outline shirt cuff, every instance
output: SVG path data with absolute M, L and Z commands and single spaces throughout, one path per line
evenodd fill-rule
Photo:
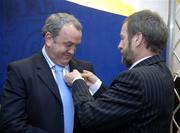
M 80 79 L 84 80 L 84 78 L 83 78 L 79 76 L 79 77 L 74 78 L 72 82 L 72 85 L 76 80 Z
M 97 81 L 89 87 L 89 91 L 91 95 L 93 95 L 97 92 L 100 87 L 102 83 L 103 82 L 99 79 L 97 79 Z M 74 81 L 73 79 L 72 84 L 77 80 L 80 79 L 84 80 L 84 78 L 83 78 L 79 76 L 79 77 L 74 78 Z
M 97 92 L 100 87 L 102 83 L 103 82 L 99 79 L 97 79 L 97 81 L 89 87 L 89 91 L 91 94 L 92 95 L 93 95 Z

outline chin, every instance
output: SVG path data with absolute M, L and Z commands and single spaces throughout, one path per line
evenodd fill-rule
M 67 61 L 63 62 L 64 67 L 65 66 L 69 64 L 70 60 L 65 60 Z

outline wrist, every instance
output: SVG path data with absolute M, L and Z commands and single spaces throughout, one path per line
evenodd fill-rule
M 72 85 L 76 80 L 80 79 L 84 80 L 85 79 L 80 76 L 76 77 L 75 77 L 72 82 Z

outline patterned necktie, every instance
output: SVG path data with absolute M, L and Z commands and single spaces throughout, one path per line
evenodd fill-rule
M 64 119 L 64 133 L 73 133 L 74 119 L 74 107 L 72 95 L 71 90 L 66 84 L 64 80 L 63 68 L 61 66 L 57 65 L 55 65 L 55 73 L 57 85 L 58 85 L 59 91 L 63 105 Z

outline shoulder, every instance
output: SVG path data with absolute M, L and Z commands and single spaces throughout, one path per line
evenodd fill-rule
M 141 76 L 141 71 L 140 73 L 141 69 L 137 68 L 139 69 L 133 69 L 124 71 L 120 73 L 119 74 L 117 77 L 117 78 L 128 79 L 133 79 L 134 78 L 139 79 L 140 74 Z
M 137 67 L 130 70 L 128 70 L 120 74 L 119 75 L 118 79 L 122 79 L 120 80 L 132 83 L 142 84 L 145 79 L 146 82 L 151 75 L 153 74 L 150 74 L 156 72 L 153 70 L 155 69 L 150 66 L 140 66 L 142 67 Z
M 71 70 L 76 69 L 80 70 L 78 71 L 87 70 L 93 72 L 94 72 L 94 69 L 92 63 L 91 63 L 87 61 L 77 59 L 74 58 L 70 61 L 69 65 L 70 63 L 70 68 Z
M 83 60 L 78 60 L 80 59 L 73 58 L 70 62 L 71 65 L 76 66 L 83 68 L 93 68 L 93 66 L 91 62 Z
M 113 87 L 119 86 L 127 88 L 133 88 L 140 89 L 141 91 L 143 84 L 144 86 L 144 81 L 143 81 L 146 74 L 142 74 L 139 70 L 140 69 L 130 69 L 132 70 L 127 70 L 123 72 L 119 73 L 113 81 L 111 85 L 115 86 Z
M 15 61 L 12 62 L 8 64 L 7 68 L 8 70 L 11 69 L 22 71 L 27 71 L 34 67 L 36 63 L 36 62 L 40 62 L 43 58 L 40 53 L 36 53 L 38 54 L 33 54 L 32 56 L 22 59 Z
M 81 64 L 92 65 L 92 63 L 88 61 L 84 60 L 76 59 L 78 58 L 73 58 L 71 61 L 71 63 Z

